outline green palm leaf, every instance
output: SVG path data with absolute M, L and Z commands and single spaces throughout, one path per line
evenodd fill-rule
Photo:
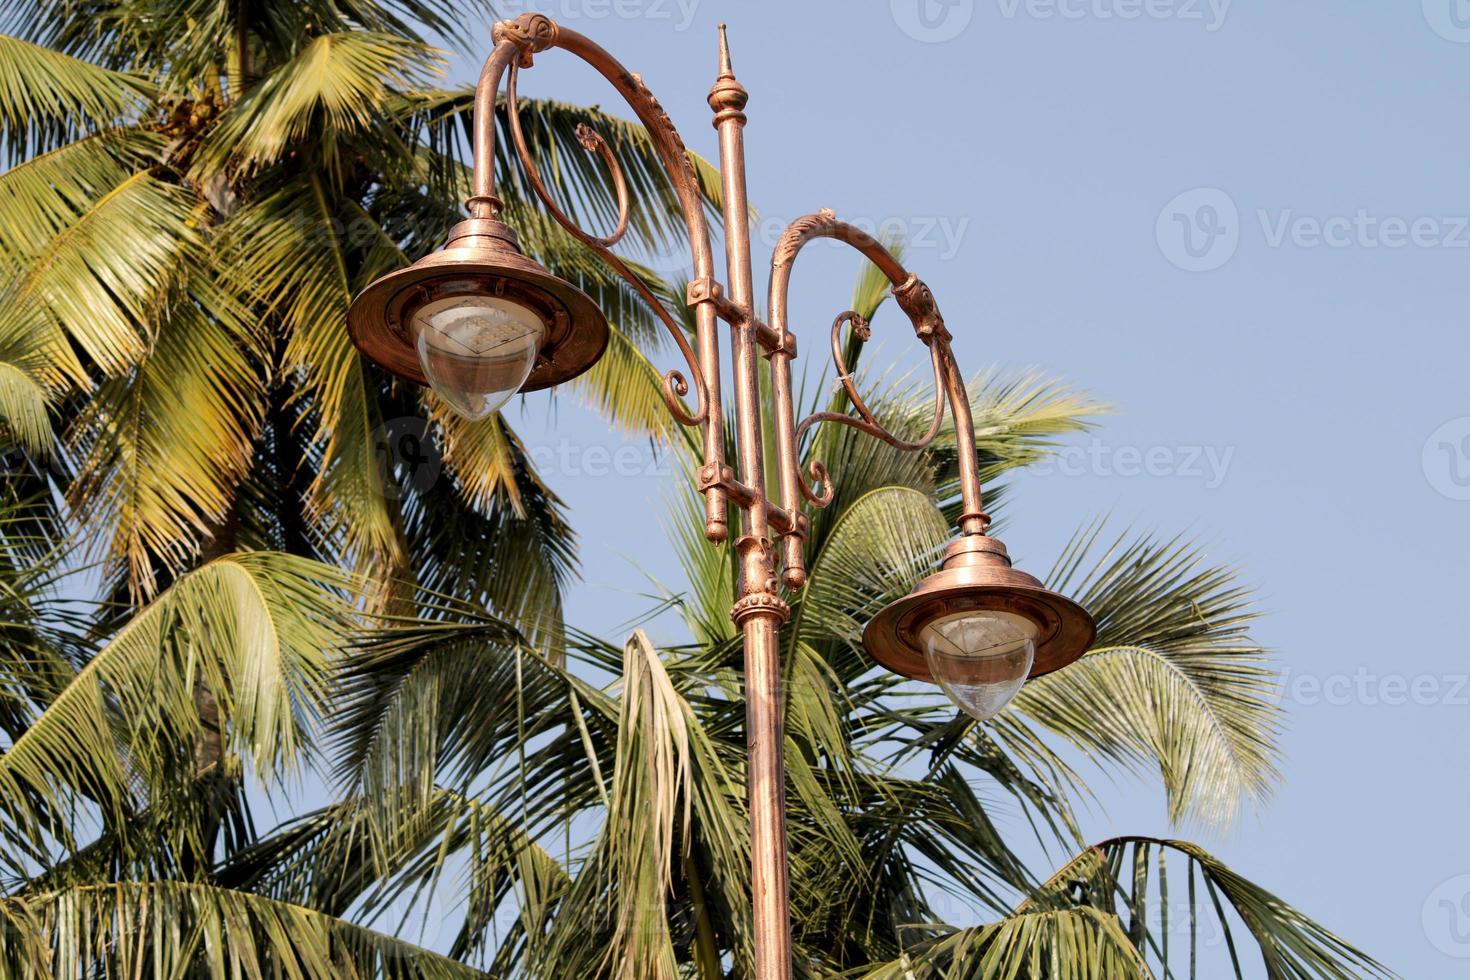
M 467 597 L 517 625 L 532 648 L 557 661 L 563 653 L 562 595 L 576 572 L 575 537 L 565 517 L 563 504 L 536 473 L 525 447 L 499 414 L 476 423 L 459 419 L 430 396 L 431 413 L 440 426 L 447 479 L 440 479 L 412 494 L 404 507 L 405 533 L 417 558 L 418 584 L 434 593 Z
M 160 881 L 87 885 L 50 893 L 0 900 L 6 918 L 21 926 L 21 942 L 0 946 L 0 959 L 7 976 L 30 978 L 128 972 L 136 976 L 178 976 L 203 967 L 213 977 L 246 977 L 257 980 L 280 975 L 321 980 L 363 976 L 457 980 L 485 977 L 482 973 L 443 956 L 304 907 L 199 883 Z M 44 958 L 25 953 L 36 946 L 47 951 Z
M 1191 815 L 1212 823 L 1228 824 L 1242 801 L 1263 803 L 1277 777 L 1275 734 L 1279 729 L 1282 710 L 1272 697 L 1273 676 L 1262 648 L 1250 638 L 1251 592 L 1235 582 L 1233 569 L 1210 564 L 1202 551 L 1182 541 L 1122 537 L 1104 548 L 1099 545 L 1100 526 L 1077 536 L 1049 585 L 1077 598 L 1099 623 L 1095 649 L 1073 666 L 1028 684 L 1014 704 L 1017 710 L 1091 754 L 1136 768 L 1157 766 L 1167 792 L 1171 817 L 1177 821 Z M 997 734 L 1005 740 L 1034 742 L 1036 736 L 1006 729 Z
M 277 318 L 287 332 L 281 371 L 296 381 L 295 395 L 309 412 L 316 475 L 308 492 L 308 517 L 323 548 L 385 581 L 402 568 L 403 544 L 377 452 L 380 417 L 374 381 L 342 326 L 352 294 L 348 260 L 331 197 L 321 182 L 313 178 L 293 182 L 267 197 L 242 208 L 224 225 L 221 253 L 230 270 L 231 288 L 255 301 L 268 317 Z
M 1255 939 L 1267 976 L 1288 980 L 1343 980 L 1394 976 L 1386 968 L 1260 886 L 1251 883 L 1193 843 L 1142 837 L 1120 837 L 1100 843 L 1073 858 L 1030 900 L 1017 909 L 1022 914 L 1045 908 L 1078 907 L 1117 917 L 1138 952 L 1156 966 L 1161 976 L 1183 976 L 1186 962 L 1189 978 L 1195 978 L 1207 937 L 1221 936 L 1235 976 L 1242 976 L 1241 952 L 1232 936 L 1232 912 Z M 1188 928 L 1176 924 L 1171 934 L 1169 894 L 1188 893 Z M 1182 883 L 1177 866 L 1171 872 L 1165 858 L 1171 852 L 1186 858 Z M 1209 905 L 1195 899 L 1200 890 L 1207 894 Z M 1182 931 L 1188 942 L 1178 941 Z
M 1133 980 L 1153 977 L 1116 920 L 1089 908 L 1024 913 L 981 927 L 959 931 L 935 941 L 925 943 L 893 962 L 851 974 L 869 980 L 1016 980 L 1043 976 L 1055 980 Z
M 557 898 L 572 884 L 558 860 L 521 831 L 518 821 L 462 794 L 439 788 L 420 809 L 406 810 L 390 838 L 380 836 L 373 811 L 376 805 L 369 797 L 351 797 L 291 821 L 236 855 L 216 876 L 221 885 L 300 905 L 402 935 L 415 899 L 446 885 L 450 864 L 465 863 L 462 874 L 466 896 L 464 919 L 454 946 L 457 959 L 480 953 L 490 940 L 500 941 L 500 955 L 513 953 L 528 937 L 544 932 L 538 917 L 552 915 Z M 491 931 L 508 898 L 525 898 L 518 924 L 497 936 Z M 429 923 L 444 931 L 449 922 Z M 390 921 L 395 910 L 401 921 Z
M 149 352 L 127 376 L 106 381 L 74 425 L 70 440 L 82 463 L 67 495 L 72 506 L 102 522 L 108 533 L 95 535 L 96 544 L 138 597 L 156 592 L 158 569 L 174 575 L 192 566 L 202 548 L 232 516 L 237 488 L 253 459 L 253 443 L 261 423 L 263 383 L 245 354 L 251 339 L 231 297 L 197 281 L 188 294 L 175 300 Z
M 27 266 L 23 274 L 4 291 L 4 303 L 0 313 L 0 336 L 24 332 L 51 334 L 63 329 L 106 373 L 116 374 L 134 364 L 152 342 L 155 326 L 185 265 L 198 259 L 200 241 L 192 225 L 196 202 L 185 189 L 162 182 L 144 171 L 125 179 L 55 237 Z M 56 372 L 77 377 L 81 369 L 69 351 L 57 351 Z
M 48 409 L 50 392 L 44 382 L 19 365 L 0 361 L 0 433 L 17 443 L 35 458 L 44 458 L 53 450 L 54 436 Z
M 0 757 L 0 811 L 6 815 L 5 833 L 40 856 L 51 840 L 73 850 L 88 821 L 85 808 L 69 821 L 59 816 L 87 799 L 96 800 L 103 820 L 125 837 L 128 816 L 148 798 L 167 798 L 189 780 L 194 741 L 204 730 L 196 700 L 200 684 L 214 694 L 230 750 L 253 761 L 256 772 L 265 778 L 292 770 L 309 747 L 308 731 L 323 702 L 327 662 L 348 626 L 347 609 L 336 593 L 348 584 L 339 571 L 282 554 L 256 553 L 222 558 L 186 575 L 128 623 L 48 704 L 45 710 Z
M 0 268 L 21 268 L 36 258 L 46 245 L 127 178 L 159 161 L 165 144 L 161 136 L 135 127 L 88 136 L 25 160 L 0 175 Z
M 225 112 L 217 128 L 210 134 L 198 163 L 211 173 L 229 165 L 249 170 L 272 164 L 310 138 L 328 171 L 339 172 L 339 155 L 356 147 L 375 128 L 379 139 L 387 133 L 384 115 L 396 90 L 414 86 L 443 70 L 443 60 L 427 45 L 390 34 L 357 31 L 313 36 L 294 56 Z
M 35 717 L 63 690 L 75 674 L 74 662 L 82 649 L 86 623 L 71 606 L 60 599 L 65 580 L 68 542 L 58 541 L 52 513 L 38 501 L 18 498 L 15 477 L 6 477 L 0 497 L 0 643 L 0 729 L 13 741 L 33 723 Z
M 678 848 L 686 847 L 692 808 L 692 775 L 688 725 L 690 709 L 674 688 L 656 650 L 642 631 L 636 631 L 625 646 L 622 701 L 608 825 L 605 829 L 608 853 L 617 885 L 618 907 L 610 961 L 612 975 L 635 980 L 673 980 L 679 973 L 664 907 L 672 885 L 671 870 Z M 677 839 L 677 827 L 684 827 L 684 840 Z
M 0 134 L 10 152 L 17 155 L 34 148 L 45 150 L 88 130 L 99 131 L 139 112 L 156 91 L 152 85 L 136 75 L 101 68 L 66 54 L 0 33 Z

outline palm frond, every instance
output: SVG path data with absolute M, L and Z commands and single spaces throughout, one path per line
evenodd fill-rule
M 697 431 L 683 428 L 671 415 L 661 393 L 663 374 L 630 336 L 613 324 L 607 349 L 593 367 L 569 384 L 588 407 L 628 434 L 647 437 L 653 446 L 665 446 L 697 438 Z
M 713 546 L 705 537 L 706 505 L 697 490 L 693 474 L 697 463 L 676 466 L 675 485 L 668 493 L 669 511 L 664 520 L 665 533 L 673 546 L 685 577 L 685 588 L 676 594 L 670 586 L 660 586 L 666 596 L 678 606 L 688 630 L 697 642 L 717 648 L 728 646 L 739 634 L 728 614 L 736 583 L 736 568 L 733 550 L 729 543 Z M 673 456 L 677 462 L 696 458 L 692 453 Z
M 450 479 L 437 479 L 410 494 L 404 505 L 405 534 L 416 557 L 415 570 L 420 585 L 433 592 L 463 597 L 484 606 L 519 628 L 532 647 L 556 662 L 563 655 L 563 596 L 576 572 L 575 536 L 565 516 L 563 503 L 539 477 L 523 444 L 499 415 L 473 424 L 453 415 L 432 399 L 431 412 L 438 421 L 444 444 L 444 464 Z
M 3 307 L 0 311 L 0 337 L 22 332 L 51 333 L 64 330 L 106 373 L 116 374 L 132 366 L 151 344 L 155 326 L 186 263 L 198 259 L 199 239 L 192 227 L 195 199 L 186 189 L 165 183 L 143 170 L 122 181 L 55 237 L 29 262 L 23 273 L 3 291 Z M 55 350 L 57 375 L 79 376 L 80 368 L 69 350 Z
M 337 980 L 345 976 L 374 976 L 431 980 L 481 980 L 484 974 L 448 958 L 310 909 L 206 884 L 177 881 L 134 882 L 123 881 L 0 900 L 6 918 L 21 927 L 21 942 L 0 945 L 0 961 L 9 977 L 111 974 L 123 971 L 136 975 L 179 976 L 201 968 L 214 977 L 267 975 L 261 967 L 306 980 Z M 46 951 L 43 957 L 27 952 L 37 947 Z
M 1060 443 L 1060 437 L 1093 429 L 1097 417 L 1111 412 L 1111 407 L 1064 381 L 1035 369 L 1012 371 L 993 369 L 976 374 L 968 383 L 981 478 L 986 487 L 986 508 L 994 517 L 1005 488 L 996 481 L 1007 472 L 1046 459 Z M 936 465 L 936 487 L 951 521 L 956 520 L 960 511 L 958 461 L 955 451 L 953 418 L 948 421 L 931 452 Z
M 48 410 L 50 392 L 44 382 L 19 365 L 0 361 L 0 435 L 17 444 L 35 458 L 43 459 L 53 451 L 55 439 Z
M 351 796 L 282 825 L 277 831 L 236 854 L 215 877 L 218 884 L 317 910 L 400 936 L 412 930 L 411 914 L 417 898 L 451 888 L 465 897 L 464 917 L 452 953 L 460 961 L 481 952 L 488 942 L 499 940 L 499 953 L 515 956 L 514 948 L 545 930 L 537 919 L 554 913 L 556 900 L 572 883 L 555 856 L 522 833 L 518 821 L 460 793 L 438 788 L 420 809 L 406 810 L 390 838 L 380 837 L 373 812 L 377 805 L 368 797 Z M 499 936 L 490 929 L 504 915 L 507 901 L 520 899 L 516 925 Z M 444 935 L 451 922 L 428 922 Z M 462 861 L 467 866 L 459 876 L 449 869 Z
M 1231 912 L 1243 923 L 1255 941 L 1267 976 L 1293 980 L 1347 980 L 1351 978 L 1392 978 L 1389 970 L 1270 892 L 1240 876 L 1197 845 L 1180 841 L 1133 836 L 1110 839 L 1077 855 L 1017 911 L 1023 915 L 1045 909 L 1086 909 L 1117 918 L 1135 949 L 1163 976 L 1196 976 L 1199 967 L 1218 976 L 1227 957 L 1234 975 L 1242 976 L 1242 950 L 1234 939 Z M 1182 855 L 1186 863 L 1181 883 L 1177 863 L 1171 873 L 1165 855 Z M 1200 962 L 1205 953 L 1212 953 L 1213 962 Z M 1178 922 L 1181 906 L 1188 922 Z M 1182 931 L 1188 942 L 1178 941 Z
M 45 710 L 0 757 L 0 806 L 7 835 L 41 861 L 50 841 L 75 851 L 76 831 L 88 829 L 87 799 L 97 801 L 100 818 L 125 837 L 128 817 L 147 799 L 166 799 L 192 780 L 194 741 L 205 725 L 196 702 L 200 685 L 208 689 L 217 703 L 226 743 L 233 754 L 252 760 L 256 773 L 267 779 L 294 768 L 309 748 L 308 732 L 324 701 L 327 662 L 351 626 L 340 593 L 349 583 L 336 569 L 280 554 L 254 553 L 221 558 L 185 576 L 130 621 L 48 704 Z
M 850 308 L 864 318 L 871 321 L 881 306 L 891 295 L 891 284 L 885 274 L 875 265 L 870 262 L 865 262 L 858 279 L 855 283 L 852 297 L 850 301 Z M 894 236 L 883 239 L 882 245 L 895 259 L 902 260 L 904 252 L 904 243 L 901 237 Z M 848 358 L 847 363 L 850 368 L 856 368 L 856 358 Z
M 340 154 L 356 150 L 359 143 L 370 135 L 382 139 L 392 133 L 385 112 L 396 90 L 414 86 L 443 70 L 443 61 L 433 49 L 422 43 L 391 34 L 356 31 L 313 36 L 295 55 L 226 111 L 197 159 L 207 171 L 217 171 L 229 165 L 248 171 L 277 162 L 283 155 L 310 141 L 327 172 L 340 173 Z
M 107 380 L 79 416 L 70 435 L 73 450 L 82 460 L 67 495 L 76 512 L 89 514 L 108 531 L 93 538 L 114 571 L 124 576 L 134 597 L 149 597 L 157 590 L 157 569 L 176 574 L 192 565 L 203 546 L 232 516 L 238 487 L 250 465 L 261 420 L 263 384 L 245 353 L 250 344 L 244 311 L 235 308 L 233 299 L 205 282 L 195 281 L 173 302 L 149 352 L 126 377 Z
M 928 493 L 898 486 L 890 486 L 872 491 L 853 502 L 831 528 L 811 572 L 797 617 L 798 634 L 809 643 L 821 643 L 831 636 L 842 640 L 849 650 L 843 658 L 833 661 L 844 680 L 852 681 L 875 666 L 862 650 L 862 631 L 877 609 L 903 596 L 921 578 L 933 571 L 936 556 L 951 536 L 948 524 Z
M 82 655 L 86 622 L 60 596 L 67 574 L 68 543 L 57 539 L 51 513 L 38 500 L 16 497 L 7 477 L 0 500 L 0 728 L 12 741 L 25 731 L 75 675 L 75 663 Z
M 674 654 L 670 668 L 640 631 L 625 644 L 621 697 L 611 705 L 589 701 L 594 716 L 612 713 L 617 723 L 616 752 L 599 764 L 612 773 L 613 788 L 605 805 L 606 816 L 589 855 L 582 861 L 535 960 L 523 965 L 534 976 L 601 975 L 642 978 L 679 976 L 679 962 L 717 963 L 727 954 L 742 975 L 751 969 L 747 823 L 741 802 L 743 794 L 742 752 L 731 752 L 720 723 L 706 728 L 692 702 L 698 699 L 699 678 L 684 672 Z M 584 637 L 575 645 L 602 658 L 616 649 Z M 522 764 L 532 772 L 545 753 L 537 753 Z M 695 875 L 705 884 L 690 884 Z
M 1092 755 L 1138 769 L 1157 766 L 1167 792 L 1171 819 L 1194 816 L 1214 824 L 1228 824 L 1243 801 L 1263 803 L 1275 781 L 1281 709 L 1272 697 L 1273 675 L 1262 649 L 1250 636 L 1252 592 L 1237 582 L 1233 568 L 1210 564 L 1205 553 L 1185 541 L 1123 536 L 1102 547 L 1100 525 L 1077 535 L 1048 584 L 1081 601 L 1100 625 L 1095 648 L 1079 662 L 1027 685 L 1014 703 L 1017 710 Z M 1003 729 L 998 735 L 1009 741 L 1034 740 L 1034 735 Z
M 133 127 L 99 133 L 70 142 L 49 152 L 33 155 L 0 175 L 0 269 L 21 268 L 39 255 L 43 248 L 108 193 L 132 175 L 157 162 L 163 153 L 163 137 L 146 130 Z
M 377 452 L 380 417 L 375 381 L 342 327 L 351 298 L 351 277 L 332 197 L 320 181 L 312 177 L 295 181 L 237 211 L 224 225 L 220 250 L 232 290 L 255 301 L 266 317 L 278 319 L 287 332 L 282 370 L 295 382 L 295 397 L 307 413 L 315 476 L 308 493 L 307 516 L 322 547 L 383 581 L 400 571 L 404 555 L 398 519 Z
M 617 887 L 618 908 L 610 958 L 613 975 L 628 980 L 673 980 L 679 973 L 665 906 L 672 884 L 671 872 L 677 854 L 686 846 L 692 808 L 692 772 L 687 724 L 689 708 L 675 690 L 656 649 L 641 630 L 632 634 L 625 647 L 622 702 L 612 796 L 605 833 Z M 684 827 L 684 840 L 677 839 L 677 827 Z
M 17 156 L 26 151 L 44 151 L 85 132 L 102 130 L 137 114 L 154 94 L 153 86 L 137 75 L 105 69 L 61 52 L 0 33 L 0 136 L 9 152 Z
M 546 672 L 522 669 L 519 635 L 502 622 L 464 610 L 448 609 L 444 620 L 419 623 L 391 623 L 366 635 L 343 663 L 334 695 L 336 720 L 331 737 L 337 778 L 356 795 L 373 803 L 378 830 L 402 824 L 397 815 L 406 807 L 425 808 L 441 784 L 453 788 L 467 786 L 479 769 L 510 748 L 518 732 L 515 704 L 543 712 L 551 699 L 564 699 L 564 687 Z
M 851 974 L 864 980 L 1016 980 L 1033 977 L 1046 977 L 1055 980 L 1149 980 L 1153 977 L 1115 918 L 1087 908 L 1017 914 L 984 926 L 953 932 L 945 937 L 919 945 L 895 961 Z

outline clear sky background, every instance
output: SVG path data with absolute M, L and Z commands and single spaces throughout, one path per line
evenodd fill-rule
M 816 207 L 909 236 L 908 261 L 938 295 L 964 368 L 1042 366 L 1118 407 L 1095 435 L 1074 439 L 1059 465 L 1019 477 L 1007 506 L 1007 543 L 1022 566 L 1043 572 L 1076 527 L 1103 512 L 1141 528 L 1191 532 L 1258 586 L 1268 615 L 1257 632 L 1286 673 L 1283 779 L 1271 803 L 1203 844 L 1410 978 L 1470 974 L 1470 844 L 1467 840 L 1470 594 L 1470 339 L 1465 320 L 1470 293 L 1470 127 L 1470 2 L 1403 0 L 880 0 L 785 3 L 702 0 L 534 0 L 501 13 L 537 9 L 595 38 L 646 79 L 695 151 L 716 155 L 705 96 L 715 72 L 716 23 L 728 20 L 736 72 L 751 93 L 747 134 L 751 199 L 765 221 L 756 236 L 757 270 L 765 270 L 778 227 Z M 510 412 L 581 531 L 585 580 L 570 597 L 573 622 L 605 631 L 643 610 L 644 570 L 678 587 L 679 569 L 655 527 L 672 482 L 638 447 L 609 462 L 624 442 L 569 399 L 536 396 Z M 797 274 L 792 316 L 812 368 L 831 317 L 846 306 L 858 261 L 834 250 L 814 249 Z M 1085 816 L 1087 835 L 1172 834 L 1153 783 L 1096 778 L 1101 805 Z M 552 52 L 521 80 L 522 92 L 628 111 L 593 73 Z M 887 354 L 899 361 L 914 343 L 891 314 L 877 326 Z

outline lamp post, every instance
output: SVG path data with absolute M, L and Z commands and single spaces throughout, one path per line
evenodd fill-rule
M 734 546 L 740 568 L 732 618 L 743 632 L 756 975 L 763 980 L 787 979 L 791 968 L 784 796 L 783 727 L 779 635 L 791 611 L 782 593 L 805 585 L 804 544 L 810 528 L 803 506 L 825 507 L 832 499 L 831 479 L 819 461 L 802 473 L 798 447 L 809 428 L 824 421 L 851 426 L 903 450 L 921 450 L 937 437 L 947 405 L 955 421 L 963 509 L 939 570 L 877 615 L 864 631 L 864 644 L 875 661 L 904 676 L 938 683 L 960 708 L 981 719 L 995 714 L 1029 678 L 1067 665 L 1084 653 L 1096 635 L 1092 619 L 1079 605 L 1012 567 L 1003 544 L 987 535 L 969 400 L 931 290 L 872 237 L 826 210 L 799 218 L 784 231 L 773 252 L 768 318 L 762 322 L 754 306 L 743 139 L 747 92 L 734 76 L 722 24 L 719 73 L 708 98 L 720 147 L 726 282 L 718 281 L 700 192 L 683 141 L 645 84 L 593 41 L 537 13 L 497 24 L 475 96 L 473 186 L 468 219 L 454 226 L 444 248 L 369 285 L 351 304 L 347 327 L 361 353 L 400 377 L 432 387 L 451 407 L 473 418 L 490 414 L 515 393 L 548 387 L 581 374 L 597 361 L 608 342 L 607 320 L 589 297 L 520 252 L 514 232 L 502 221 L 494 184 L 495 102 L 504 81 L 511 141 L 536 194 L 553 218 L 608 263 L 639 294 L 670 332 L 689 368 L 667 372 L 661 392 L 674 418 L 703 432 L 703 458 L 696 483 L 706 502 L 706 538 L 717 546 L 728 540 L 730 505 L 741 514 Z M 685 297 L 695 316 L 695 347 L 649 287 L 611 251 L 629 227 L 629 192 L 618 162 L 600 135 L 583 125 L 577 135 L 610 169 L 619 203 L 619 221 L 609 236 L 597 237 L 574 225 L 549 194 L 521 131 L 516 94 L 517 73 L 548 48 L 562 49 L 592 66 L 622 95 L 646 129 L 678 196 L 690 241 L 694 274 Z M 788 327 L 787 296 L 794 261 L 805 244 L 821 237 L 853 246 L 881 270 L 931 359 L 936 391 L 933 421 L 922 438 L 906 442 L 885 430 L 861 398 L 843 360 L 843 327 L 867 340 L 867 322 L 850 310 L 833 321 L 831 338 L 835 367 L 856 415 L 822 412 L 795 420 L 790 369 L 798 347 Z M 736 460 L 727 462 L 718 325 L 730 327 Z M 777 495 L 768 495 L 762 412 L 773 413 Z M 771 405 L 761 404 L 761 355 L 769 362 Z

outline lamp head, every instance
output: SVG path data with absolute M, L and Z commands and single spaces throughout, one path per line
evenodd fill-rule
M 495 218 L 472 218 L 455 225 L 444 248 L 371 283 L 354 300 L 347 315 L 351 340 L 365 356 L 399 377 L 433 387 L 453 409 L 472 418 L 487 416 L 517 392 L 534 391 L 566 381 L 588 370 L 604 352 L 609 336 L 606 318 L 587 295 L 523 254 L 511 229 Z
M 1077 603 L 1044 587 L 1035 577 L 1013 568 L 1003 543 L 984 535 L 965 535 L 950 543 L 939 571 L 921 581 L 908 595 L 883 608 L 867 626 L 862 639 L 870 655 L 882 665 L 903 676 L 939 684 L 959 707 L 982 720 L 996 714 L 1027 679 L 1064 667 L 1082 656 L 1095 640 L 1096 627 L 1088 613 Z

